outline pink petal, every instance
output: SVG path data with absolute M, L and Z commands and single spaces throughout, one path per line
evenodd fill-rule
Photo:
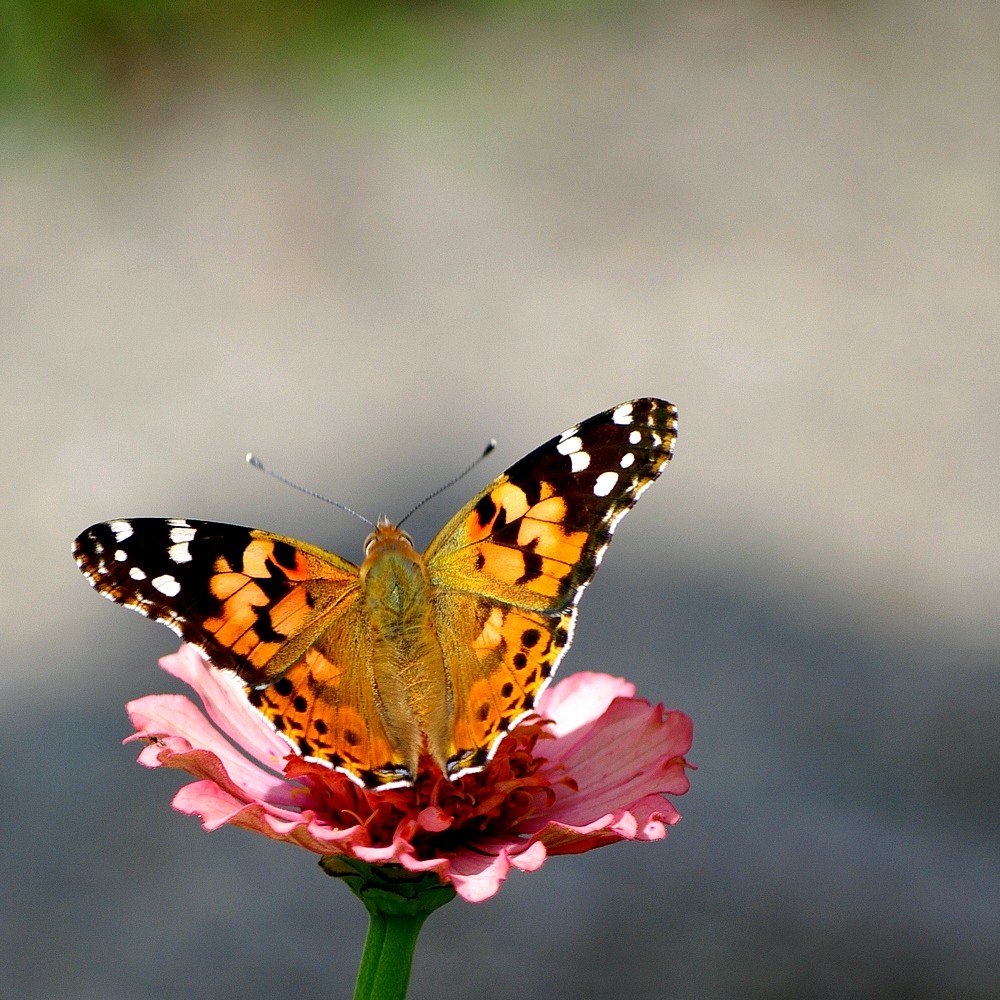
M 506 878 L 511 867 L 510 861 L 504 850 L 493 856 L 484 856 L 464 851 L 450 861 L 448 869 L 448 876 L 457 893 L 468 902 L 480 902 L 495 895 Z
M 632 698 L 635 692 L 635 686 L 624 679 L 597 672 L 582 672 L 570 675 L 544 691 L 539 701 L 536 713 L 553 721 L 550 732 L 557 736 L 568 734 L 581 726 L 598 719 L 616 697 Z
M 294 751 L 262 715 L 248 704 L 242 682 L 234 675 L 211 666 L 199 649 L 191 644 L 183 644 L 177 653 L 160 658 L 159 664 L 165 670 L 192 687 L 199 695 L 211 720 L 236 744 L 278 773 L 283 771 L 285 758 Z
M 208 720 L 199 708 L 184 695 L 149 695 L 128 703 L 126 709 L 137 732 L 125 742 L 141 738 L 156 738 L 165 740 L 165 747 L 147 747 L 140 756 L 140 762 L 147 766 L 163 764 L 162 750 L 177 752 L 183 749 L 209 751 L 218 762 L 223 774 L 239 788 L 243 797 L 291 804 L 291 793 L 298 785 L 277 776 L 253 763 L 235 749 Z M 182 740 L 184 745 L 174 744 L 171 740 Z M 181 766 L 171 762 L 169 766 Z M 157 751 L 154 756 L 149 749 Z
M 681 815 L 673 806 L 659 795 L 651 795 L 630 807 L 605 816 L 585 826 L 573 826 L 557 822 L 550 822 L 535 836 L 546 845 L 550 855 L 577 854 L 621 840 L 636 840 L 649 841 L 663 839 L 666 835 L 666 827 L 679 821 Z
M 620 698 L 613 701 L 603 717 L 543 746 L 552 778 L 568 773 L 576 782 L 577 790 L 558 792 L 554 803 L 520 829 L 541 831 L 549 821 L 587 836 L 602 829 L 617 837 L 634 838 L 665 831 L 663 823 L 676 821 L 676 811 L 661 796 L 666 793 L 683 794 L 689 787 L 682 756 L 690 749 L 692 730 L 690 717 L 675 711 L 664 713 L 662 708 L 634 698 Z M 659 803 L 653 810 L 650 801 Z
M 175 809 L 188 815 L 196 815 L 201 819 L 206 830 L 213 831 L 230 822 L 234 816 L 247 806 L 247 800 L 231 795 L 210 778 L 184 785 L 175 795 L 172 804 Z
M 258 802 L 243 802 L 223 790 L 210 780 L 189 784 L 179 790 L 172 805 L 179 811 L 201 818 L 205 829 L 210 831 L 229 824 L 260 833 L 272 839 L 291 843 L 321 855 L 337 853 L 353 853 L 352 848 L 355 843 L 364 840 L 365 834 L 363 828 L 357 826 L 338 830 L 312 819 L 308 815 L 282 811 Z
M 342 828 L 336 828 L 318 818 L 310 811 L 301 811 L 294 807 L 302 789 L 286 781 L 283 796 L 272 796 L 268 799 L 246 795 L 243 789 L 232 781 L 219 759 L 211 751 L 195 750 L 177 754 L 160 746 L 160 764 L 178 768 L 203 779 L 185 786 L 176 794 L 173 804 L 179 811 L 200 816 L 207 830 L 214 830 L 227 823 L 262 833 L 271 838 L 291 842 L 320 854 L 326 854 L 349 850 L 357 844 L 367 844 L 368 831 L 360 824 Z M 281 800 L 293 808 L 282 808 Z
M 492 839 L 478 840 L 468 848 L 460 851 L 450 862 L 447 873 L 458 894 L 469 902 L 480 902 L 496 894 L 512 867 L 524 871 L 534 871 L 540 869 L 548 854 L 546 845 L 539 840 L 533 842 Z

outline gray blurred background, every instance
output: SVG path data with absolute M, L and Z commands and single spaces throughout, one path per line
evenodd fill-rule
M 361 906 L 304 852 L 235 830 L 208 834 L 168 805 L 181 777 L 137 767 L 122 703 L 172 686 L 154 663 L 175 637 L 91 593 L 69 558 L 69 540 L 90 522 L 125 515 L 195 516 L 246 523 L 305 538 L 357 560 L 365 526 L 248 471 L 244 451 L 368 514 L 400 515 L 498 437 L 498 457 L 410 522 L 422 544 L 481 483 L 565 426 L 633 395 L 664 395 L 681 410 L 676 460 L 624 525 L 583 605 L 575 646 L 562 667 L 625 673 L 646 697 L 690 712 L 695 723 L 693 788 L 666 843 L 616 846 L 512 876 L 497 898 L 476 907 L 456 901 L 428 921 L 414 967 L 413 998 L 639 998 L 984 997 L 998 995 L 998 581 L 1000 14 L 992 2 L 553 4 L 291 4 L 223 16 L 191 3 L 124 8 L 82 0 L 58 14 L 15 2 L 0 53 L 0 327 L 4 357 L 0 757 L 0 994 L 25 998 L 350 997 L 366 924 Z

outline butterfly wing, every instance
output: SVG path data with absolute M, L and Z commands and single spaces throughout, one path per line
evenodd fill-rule
M 358 569 L 353 564 L 315 546 L 255 529 L 203 521 L 139 518 L 95 524 L 83 532 L 74 542 L 74 555 L 88 581 L 105 597 L 163 623 L 204 651 L 215 666 L 234 672 L 245 683 L 248 700 L 267 717 L 299 753 L 337 768 L 360 784 L 372 787 L 409 781 L 406 763 L 396 758 L 377 712 L 371 680 L 371 639 L 359 607 Z
M 249 702 L 266 716 L 304 758 L 329 765 L 366 788 L 391 788 L 412 784 L 416 768 L 416 755 L 406 756 L 399 747 L 419 746 L 419 733 L 413 720 L 387 720 L 408 729 L 402 742 L 397 731 L 392 739 L 386 729 L 387 716 L 377 703 L 373 655 L 376 645 L 368 623 L 358 612 L 358 603 L 353 603 L 328 621 L 323 634 L 272 684 L 247 690 Z
M 502 739 L 532 710 L 539 694 L 546 685 L 572 636 L 573 611 L 548 616 L 540 612 L 501 604 L 493 598 L 465 591 L 442 590 L 436 597 L 435 606 L 439 639 L 453 694 L 455 709 L 452 744 L 447 755 L 450 778 L 481 769 L 493 754 Z
M 434 588 L 437 629 L 455 696 L 455 744 L 448 771 L 454 776 L 482 766 L 511 728 L 532 709 L 570 643 L 577 602 L 596 570 L 618 522 L 669 462 L 676 436 L 676 408 L 662 400 L 645 398 L 624 403 L 563 432 L 515 464 L 464 507 L 437 536 L 424 555 Z

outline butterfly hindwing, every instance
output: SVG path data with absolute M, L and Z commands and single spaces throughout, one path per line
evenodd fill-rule
M 419 734 L 408 733 L 408 740 L 392 739 L 387 732 L 372 683 L 371 643 L 365 641 L 364 626 L 355 604 L 329 622 L 324 633 L 283 675 L 268 686 L 248 690 L 248 701 L 268 718 L 303 757 L 331 766 L 367 788 L 394 787 L 411 783 L 418 761 L 398 748 L 419 745 Z
M 501 739 L 534 709 L 537 696 L 551 677 L 572 636 L 573 612 L 546 616 L 536 611 L 503 605 L 490 598 L 459 591 L 442 591 L 436 596 L 437 631 L 453 688 L 455 710 L 448 769 L 450 777 L 480 769 L 495 751 Z

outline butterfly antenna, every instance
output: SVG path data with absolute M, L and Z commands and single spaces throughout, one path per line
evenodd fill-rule
M 401 526 L 406 520 L 429 501 L 453 486 L 466 476 L 496 448 L 497 440 L 491 438 L 484 451 L 464 470 L 451 480 L 434 491 L 418 503 L 398 522 L 397 526 Z
M 302 493 L 325 502 L 345 512 L 354 516 L 374 528 L 375 524 L 367 518 L 351 508 L 315 491 L 301 486 L 266 467 L 258 457 L 252 453 L 247 453 L 246 458 L 247 463 L 253 468 Z

